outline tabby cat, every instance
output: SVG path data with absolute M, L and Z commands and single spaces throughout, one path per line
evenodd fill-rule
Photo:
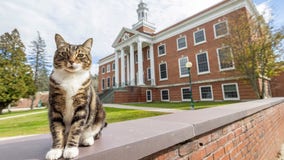
M 73 45 L 69 44 L 58 34 L 55 35 L 55 40 L 57 47 L 54 57 L 54 69 L 50 76 L 49 89 L 49 119 L 50 129 L 53 141 L 52 148 L 46 155 L 46 159 L 58 159 L 62 157 L 68 159 L 78 156 L 79 152 L 78 145 L 89 146 L 94 143 L 94 139 L 99 138 L 101 131 L 106 125 L 105 119 L 106 115 L 101 103 L 91 84 L 90 69 L 92 62 L 91 54 L 92 40 L 91 38 L 89 39 L 81 45 Z

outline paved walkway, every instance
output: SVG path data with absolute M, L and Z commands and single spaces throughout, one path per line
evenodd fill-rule
M 47 112 L 46 110 L 44 111 L 36 112 L 23 114 L 19 115 L 12 116 L 0 118 L 0 120 L 12 119 L 13 118 L 22 117 L 30 115 L 38 114 L 42 113 Z
M 141 110 L 148 111 L 161 112 L 170 113 L 174 113 L 181 112 L 184 110 L 172 109 L 157 108 L 149 107 L 144 107 L 132 106 L 128 105 L 116 104 L 103 104 L 103 106 L 114 108 L 129 109 Z

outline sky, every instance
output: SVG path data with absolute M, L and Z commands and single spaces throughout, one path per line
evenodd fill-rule
M 122 27 L 132 28 L 132 25 L 138 21 L 136 11 L 139 0 L 54 0 L 0 0 L 0 36 L 6 32 L 10 32 L 15 28 L 17 28 L 26 47 L 26 55 L 31 52 L 30 46 L 32 41 L 37 38 L 37 31 L 39 31 L 47 46 L 46 52 L 51 62 L 56 48 L 54 40 L 55 33 L 61 34 L 68 43 L 75 44 L 81 44 L 89 38 L 93 38 L 93 46 L 92 50 L 93 60 L 92 74 L 97 73 L 98 69 L 98 60 L 108 55 L 113 53 L 114 50 L 111 46 Z M 223 0 L 143 0 L 148 5 L 149 11 L 148 21 L 154 23 L 156 27 L 157 32 L 180 21 L 211 6 L 218 3 Z M 284 25 L 284 0 L 253 0 L 257 7 L 260 13 L 264 14 L 267 19 L 273 20 L 273 24 L 276 28 Z

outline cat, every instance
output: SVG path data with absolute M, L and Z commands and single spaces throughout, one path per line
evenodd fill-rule
M 105 120 L 106 114 L 104 109 L 91 83 L 90 70 L 92 62 L 91 49 L 93 40 L 91 38 L 87 40 L 81 45 L 72 45 L 68 43 L 58 34 L 55 34 L 55 40 L 57 48 L 55 52 L 53 64 L 54 68 L 50 76 L 49 85 L 49 104 L 48 113 L 50 130 L 53 142 L 52 147 L 46 154 L 46 159 L 58 159 L 62 157 L 66 159 L 77 157 L 79 153 L 78 145 L 89 146 L 93 144 L 95 139 L 99 138 L 102 130 L 107 124 Z

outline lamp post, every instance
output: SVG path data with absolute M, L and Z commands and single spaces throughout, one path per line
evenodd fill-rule
M 189 76 L 189 80 L 190 92 L 190 96 L 191 102 L 190 100 L 191 110 L 194 110 L 194 105 L 193 98 L 192 89 L 191 74 L 190 69 L 191 71 L 192 64 L 189 60 L 186 64 L 186 68 L 188 69 Z

